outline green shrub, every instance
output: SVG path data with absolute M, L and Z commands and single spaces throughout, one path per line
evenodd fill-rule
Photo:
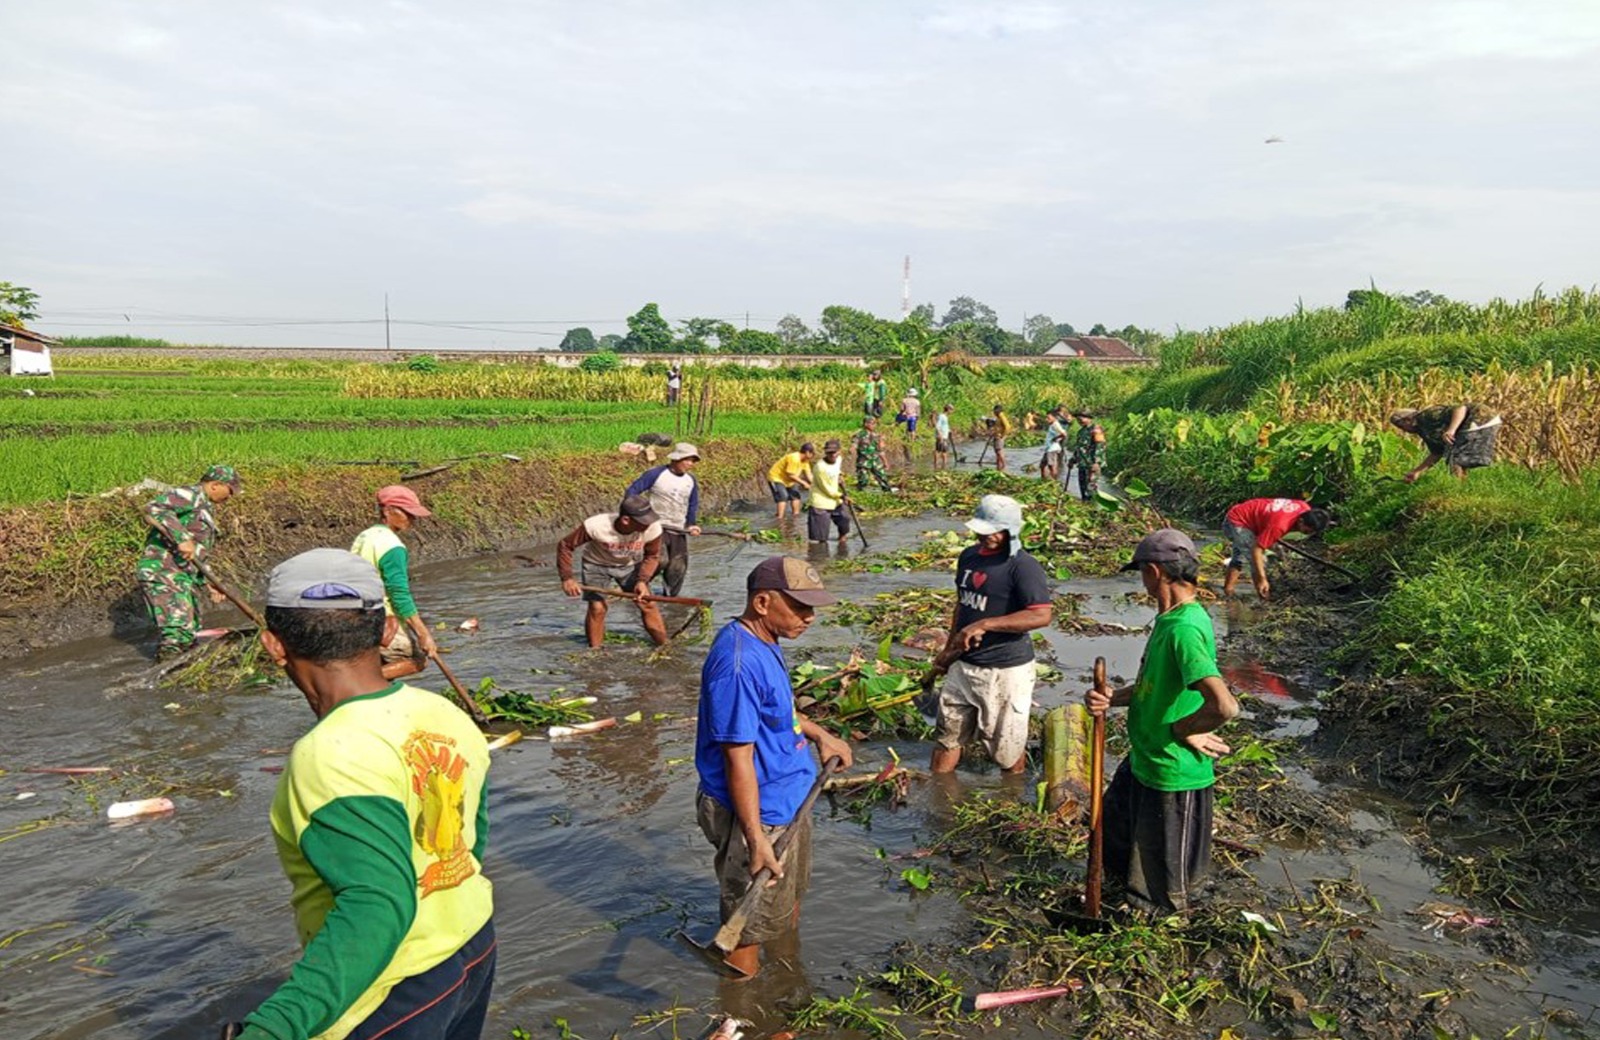
M 435 355 L 423 354 L 410 358 L 406 363 L 406 368 L 410 371 L 427 374 L 438 373 L 443 367 Z
M 621 365 L 619 357 L 614 351 L 602 351 L 586 356 L 579 365 L 581 371 L 593 374 L 603 374 L 616 371 Z

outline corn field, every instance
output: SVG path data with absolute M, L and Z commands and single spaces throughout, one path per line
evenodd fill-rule
M 1577 481 L 1584 469 L 1600 463 L 1600 368 L 1581 365 L 1559 374 L 1549 363 L 1537 368 L 1511 371 L 1492 364 L 1487 371 L 1470 374 L 1436 371 L 1408 377 L 1382 374 L 1368 380 L 1327 384 L 1308 391 L 1284 379 L 1277 387 L 1277 404 L 1284 422 L 1359 420 L 1375 428 L 1385 427 L 1389 414 L 1400 408 L 1473 401 L 1498 413 L 1504 421 L 1499 436 L 1499 458 L 1529 467 L 1555 465 L 1569 481 Z

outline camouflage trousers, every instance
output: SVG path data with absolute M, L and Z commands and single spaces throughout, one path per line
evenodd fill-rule
M 891 490 L 891 485 L 886 471 L 880 458 L 874 457 L 857 460 L 856 483 L 858 489 L 865 489 L 869 478 L 885 491 Z
M 150 617 L 159 631 L 160 639 L 157 654 L 161 655 L 186 649 L 194 643 L 200 625 L 199 580 L 185 574 L 172 572 L 160 567 L 141 564 L 136 572 Z

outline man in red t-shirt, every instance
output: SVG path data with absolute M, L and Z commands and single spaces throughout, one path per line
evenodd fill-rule
M 1223 532 L 1232 547 L 1232 555 L 1227 564 L 1224 592 L 1225 597 L 1232 597 L 1241 570 L 1248 559 L 1251 567 L 1253 585 L 1263 601 L 1270 597 L 1270 586 L 1265 569 L 1266 551 L 1291 531 L 1307 535 L 1319 534 L 1328 527 L 1330 517 L 1327 510 L 1313 507 L 1303 500 L 1283 498 L 1258 498 L 1239 503 L 1228 510 L 1223 525 Z

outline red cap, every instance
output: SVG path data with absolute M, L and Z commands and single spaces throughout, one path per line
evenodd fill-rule
M 416 493 L 411 489 L 402 485 L 391 485 L 378 489 L 377 500 L 380 506 L 391 506 L 397 508 L 414 517 L 427 517 L 432 515 L 431 511 L 424 507 Z

